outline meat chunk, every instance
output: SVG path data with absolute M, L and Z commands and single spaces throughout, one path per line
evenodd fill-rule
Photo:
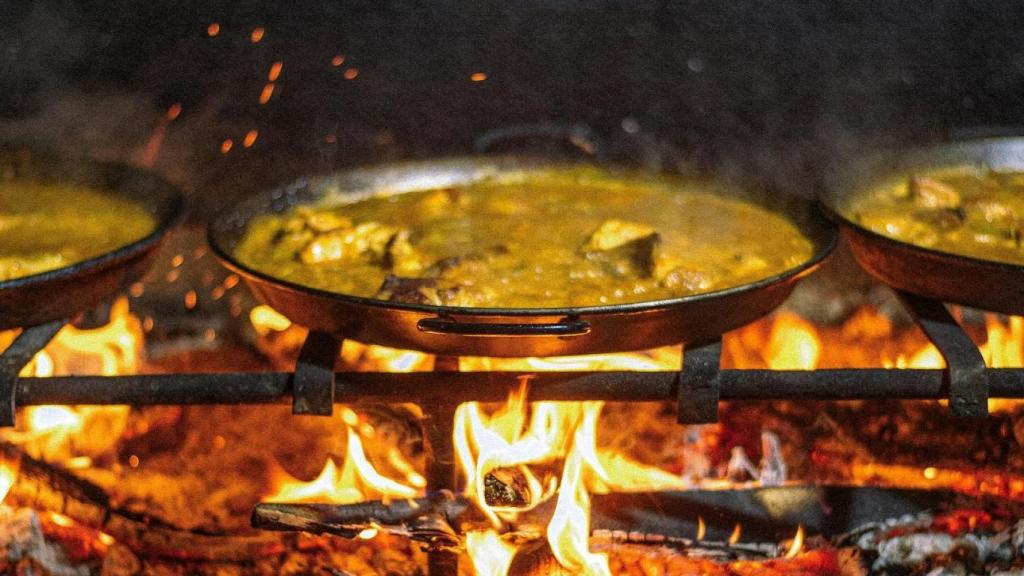
M 366 222 L 351 228 L 342 228 L 316 236 L 305 247 L 300 254 L 300 259 L 307 264 L 342 261 L 368 257 L 374 260 L 383 260 L 387 246 L 393 237 L 399 232 L 398 228 L 374 222 Z
M 584 253 L 589 257 L 599 256 L 607 262 L 610 271 L 615 275 L 635 275 L 646 278 L 653 275 L 658 264 L 658 248 L 662 238 L 652 227 L 642 224 L 619 220 L 606 220 L 592 233 L 583 247 Z
M 378 291 L 376 297 L 383 300 L 394 302 L 437 305 L 441 303 L 438 296 L 437 280 L 433 278 L 409 278 L 388 274 Z
M 655 235 L 656 231 L 651 227 L 643 224 L 614 219 L 605 221 L 591 234 L 583 248 L 586 252 L 606 251 Z
M 409 239 L 411 234 L 406 230 L 402 230 L 392 236 L 385 249 L 384 266 L 399 276 L 416 276 L 425 269 L 427 265 L 425 258 L 411 243 Z
M 959 209 L 962 202 L 960 194 L 952 186 L 935 179 L 923 176 L 912 176 L 908 184 L 908 190 L 914 202 L 921 208 L 936 209 Z

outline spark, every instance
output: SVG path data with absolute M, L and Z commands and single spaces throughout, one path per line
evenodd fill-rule
M 277 81 L 281 73 L 283 66 L 283 61 L 275 61 L 271 66 L 268 75 L 268 81 L 273 82 Z
M 243 146 L 246 148 L 251 148 L 256 141 L 258 134 L 257 130 L 253 129 L 248 132 L 245 136 L 243 142 Z
M 257 27 L 252 30 L 250 37 L 250 41 L 255 44 L 260 42 L 263 38 L 266 30 L 262 27 Z
M 220 32 L 220 26 L 218 22 L 213 22 L 208 26 L 207 31 L 208 36 L 212 38 L 217 36 Z
M 271 82 L 265 85 L 260 95 L 259 99 L 259 103 L 262 105 L 267 104 L 270 100 L 273 94 L 275 87 L 275 83 Z
M 340 67 L 345 61 L 345 56 L 340 54 L 334 56 L 331 60 L 331 65 L 334 67 Z
M 221 143 L 220 150 L 221 154 L 226 154 L 232 149 L 233 145 L 233 139 L 226 139 Z
M 487 79 L 488 77 L 487 73 L 480 71 L 471 74 L 470 77 L 471 81 L 476 82 L 481 82 Z
M 347 80 L 352 80 L 356 78 L 359 74 L 359 68 L 347 68 L 343 74 L 344 78 Z

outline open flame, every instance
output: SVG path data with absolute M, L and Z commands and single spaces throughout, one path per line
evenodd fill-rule
M 368 459 L 363 446 L 358 417 L 348 408 L 342 410 L 342 419 L 345 423 L 347 434 L 347 444 L 344 462 L 340 471 L 333 460 L 329 457 L 320 475 L 310 482 L 303 482 L 295 479 L 282 470 L 273 472 L 274 493 L 263 499 L 268 502 L 310 502 L 344 504 L 383 498 L 411 498 L 417 496 L 426 482 L 396 450 L 389 452 L 389 459 L 398 464 L 397 468 L 405 471 L 407 485 L 380 473 Z
M 497 532 L 492 530 L 484 531 L 471 531 L 466 534 L 466 548 L 475 552 L 470 555 L 476 576 L 505 576 L 508 572 L 517 550 L 516 546 L 503 540 Z
M 20 373 L 24 376 L 44 377 L 82 373 L 108 376 L 137 373 L 144 357 L 144 338 L 141 321 L 129 311 L 128 299 L 121 297 L 111 305 L 109 323 L 98 328 L 86 329 L 68 325 L 61 329 L 51 342 L 30 361 Z M 4 440 L 22 444 L 31 455 L 61 462 L 70 467 L 88 466 L 92 457 L 107 451 L 117 442 L 125 429 L 130 408 L 125 406 L 36 406 L 26 408 L 17 430 L 2 432 Z M 6 339 L 0 333 L 0 341 Z

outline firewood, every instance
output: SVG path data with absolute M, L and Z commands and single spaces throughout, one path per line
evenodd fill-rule
M 508 572 L 508 576 L 572 576 L 573 572 L 561 566 L 553 554 L 546 539 L 540 539 L 524 545 L 518 549 L 510 565 Z
M 478 515 L 475 505 L 467 498 L 442 490 L 428 497 L 396 500 L 390 502 L 372 501 L 345 505 L 286 503 L 261 503 L 254 508 L 250 522 L 254 528 L 279 531 L 299 531 L 317 534 L 326 533 L 351 538 L 369 528 L 377 527 L 440 547 L 455 547 L 461 542 L 453 527 Z
M 35 459 L 23 453 L 21 449 L 11 444 L 0 444 L 0 456 L 7 462 L 20 462 L 17 478 L 6 498 L 5 503 L 61 513 L 84 525 L 104 532 L 140 556 L 202 561 L 248 561 L 255 558 L 282 553 L 284 547 L 279 536 L 265 533 L 230 535 L 203 533 L 185 530 L 157 518 L 121 509 L 112 504 L 106 493 L 96 485 L 76 477 L 60 468 Z

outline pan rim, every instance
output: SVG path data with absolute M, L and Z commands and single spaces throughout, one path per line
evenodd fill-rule
M 587 315 L 646 312 L 723 298 L 754 291 L 811 273 L 832 253 L 838 243 L 838 230 L 829 220 L 821 215 L 819 206 L 813 201 L 806 201 L 806 206 L 818 229 L 817 233 L 809 236 L 814 248 L 810 257 L 800 264 L 774 275 L 751 282 L 708 292 L 673 298 L 591 306 L 513 308 L 481 307 L 464 307 L 394 302 L 374 298 L 349 295 L 291 282 L 254 269 L 238 261 L 218 240 L 216 226 L 231 217 L 242 204 L 230 207 L 214 217 L 207 229 L 207 242 L 215 256 L 229 269 L 243 276 L 253 278 L 277 287 L 353 305 L 454 317 L 458 316 L 525 317 L 558 316 L 573 317 Z M 327 177 L 377 169 L 395 169 L 449 165 L 456 162 L 484 162 L 488 160 L 520 160 L 531 164 L 529 168 L 554 169 L 570 166 L 590 166 L 605 171 L 639 172 L 628 168 L 587 162 L 573 163 L 559 162 L 548 159 L 517 156 L 480 155 L 476 156 L 448 156 L 429 159 L 359 166 L 321 176 Z M 312 179 L 307 177 L 270 191 L 264 191 L 249 197 L 246 201 L 254 202 L 278 191 Z M 799 227 L 799 223 L 787 218 Z

